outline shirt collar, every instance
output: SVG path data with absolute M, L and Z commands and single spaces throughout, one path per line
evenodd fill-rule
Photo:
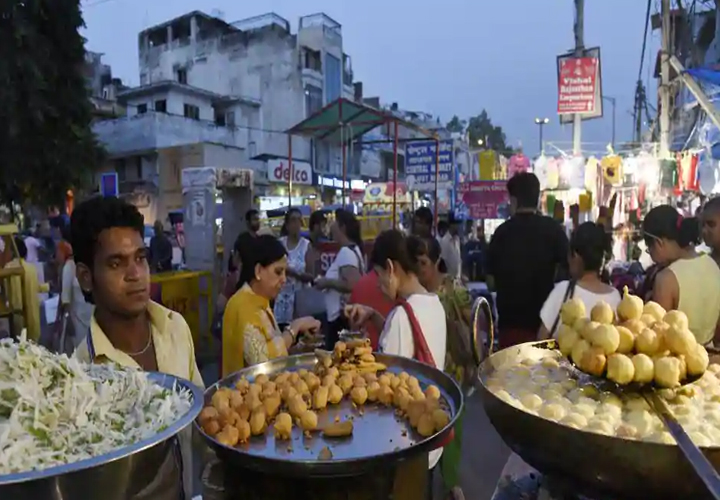
M 270 304 L 270 300 L 254 292 L 248 283 L 246 283 L 241 287 L 240 292 L 248 296 L 242 298 L 245 300 L 250 301 L 250 304 L 256 307 L 269 308 Z
M 93 315 L 91 319 L 90 328 L 90 335 L 87 337 L 89 354 L 91 359 L 103 356 L 113 361 L 120 362 L 118 355 L 123 353 L 115 348 L 105 334 Z M 160 335 L 166 335 L 168 332 L 168 323 L 172 316 L 176 313 L 152 301 L 148 303 L 147 311 L 151 325 L 153 326 L 156 333 Z

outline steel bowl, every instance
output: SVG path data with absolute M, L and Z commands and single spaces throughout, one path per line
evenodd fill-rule
M 235 447 L 225 446 L 203 432 L 196 421 L 195 425 L 208 444 L 228 467 L 253 470 L 284 476 L 336 477 L 361 475 L 434 450 L 450 435 L 463 405 L 463 394 L 454 380 L 443 372 L 423 363 L 404 357 L 375 353 L 376 359 L 387 366 L 390 372 L 405 372 L 418 378 L 422 386 L 433 384 L 438 387 L 451 415 L 451 421 L 444 429 L 430 437 L 423 438 L 408 429 L 408 424 L 400 420 L 392 408 L 387 408 L 372 404 L 366 404 L 362 411 L 345 398 L 339 405 L 329 405 L 327 409 L 319 413 L 320 426 L 336 417 L 344 419 L 351 415 L 354 419 L 355 429 L 351 437 L 344 439 L 323 438 L 320 434 L 309 438 L 295 425 L 291 442 L 276 441 L 269 429 L 264 435 L 251 438 L 249 443 Z M 283 371 L 312 370 L 318 359 L 314 354 L 300 354 L 276 359 L 250 367 L 230 375 L 207 389 L 205 399 L 208 404 L 218 387 L 233 387 L 236 381 L 244 376 L 251 380 L 258 374 L 272 375 Z M 327 445 L 334 456 L 330 459 L 322 459 L 320 452 Z
M 189 426 L 201 411 L 203 404 L 203 394 L 202 389 L 187 381 L 167 374 L 157 373 L 149 373 L 151 380 L 169 389 L 178 386 L 188 390 L 192 395 L 192 406 L 182 418 L 161 432 L 152 437 L 106 454 L 60 466 L 38 470 L 0 476 L 0 499 L 15 500 L 29 499 L 46 500 L 126 500 L 141 491 L 153 481 L 175 445 L 173 437 Z
M 479 388 L 487 415 L 498 433 L 512 451 L 541 473 L 560 480 L 578 493 L 593 498 L 610 498 L 614 500 L 632 500 L 650 498 L 657 500 L 670 500 L 685 499 L 700 500 L 712 498 L 677 446 L 618 438 L 575 429 L 521 410 L 496 397 L 484 383 L 503 357 L 513 356 L 529 346 L 544 346 L 548 340 L 517 345 L 492 354 L 481 366 Z M 720 466 L 720 447 L 709 447 L 701 449 L 717 470 Z

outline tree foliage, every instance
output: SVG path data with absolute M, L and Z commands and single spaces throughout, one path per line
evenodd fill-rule
M 451 132 L 467 133 L 470 146 L 475 147 L 481 146 L 487 148 L 492 149 L 501 153 L 510 153 L 511 149 L 506 142 L 506 137 L 502 127 L 493 124 L 486 110 L 483 109 L 480 114 L 469 118 L 469 120 L 461 119 L 456 115 L 446 124 L 446 128 Z M 481 139 L 482 144 L 478 143 Z
M 84 26 L 79 0 L 9 0 L 0 2 L 0 202 L 29 202 L 44 206 L 61 204 L 68 189 L 86 187 L 103 158 L 103 152 L 91 130 L 92 110 L 84 76 L 85 58 L 84 40 L 78 30 Z

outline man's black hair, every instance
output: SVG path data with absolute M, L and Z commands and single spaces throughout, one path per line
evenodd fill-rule
M 324 223 L 327 221 L 327 216 L 322 210 L 318 210 L 311 213 L 309 220 L 309 230 L 312 231 L 316 225 Z
M 507 189 L 510 196 L 516 198 L 517 202 L 517 208 L 537 208 L 539 202 L 540 190 L 540 184 L 536 175 L 528 172 L 522 172 L 514 175 L 507 183 Z
M 27 258 L 27 247 L 23 239 L 17 236 L 13 239 L 15 240 L 15 244 L 17 248 L 19 256 L 22 260 Z
M 249 223 L 254 216 L 259 215 L 259 211 L 256 209 L 249 209 L 245 214 L 245 221 Z
M 426 224 L 431 228 L 433 224 L 433 217 L 434 219 L 433 213 L 429 207 L 422 206 L 417 209 L 414 213 L 414 217 L 418 219 Z
M 82 263 L 92 270 L 93 263 L 99 237 L 102 231 L 114 228 L 130 228 L 138 232 L 142 239 L 144 235 L 144 220 L 143 216 L 134 205 L 115 197 L 103 197 L 97 196 L 80 203 L 74 210 L 71 217 L 70 231 L 71 243 L 74 258 L 77 263 Z

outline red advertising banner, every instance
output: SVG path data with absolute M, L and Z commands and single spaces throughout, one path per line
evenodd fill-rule
M 594 57 L 574 57 L 559 59 L 558 98 L 557 111 L 559 115 L 568 114 L 591 114 L 595 112 L 598 98 L 597 86 L 598 80 L 599 59 Z
M 509 196 L 507 190 L 507 181 L 501 180 L 499 181 L 476 181 L 466 182 L 459 185 L 459 190 L 460 206 L 456 206 L 456 213 L 461 213 L 473 219 L 506 219 L 509 215 Z

